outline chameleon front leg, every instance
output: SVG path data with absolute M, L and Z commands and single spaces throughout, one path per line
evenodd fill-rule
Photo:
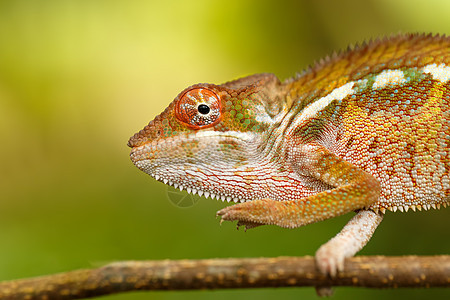
M 305 145 L 293 148 L 288 158 L 297 172 L 303 176 L 309 176 L 333 188 L 302 199 L 286 201 L 275 201 L 271 199 L 264 199 L 251 201 L 230 206 L 218 211 L 217 215 L 228 221 L 238 220 L 238 225 L 244 225 L 251 227 L 265 224 L 269 224 L 292 228 L 334 217 L 353 211 L 365 209 L 378 200 L 380 189 L 380 184 L 372 175 L 337 156 L 321 145 L 315 144 L 305 144 Z M 317 254 L 318 265 L 321 270 L 331 275 L 336 274 L 336 270 L 340 268 L 344 258 L 354 254 L 363 247 L 381 220 L 381 217 L 369 217 L 373 213 L 367 212 L 360 214 L 366 217 L 355 217 L 334 240 L 330 241 L 330 246 L 324 245 L 324 250 L 319 250 Z M 362 225 L 366 221 L 370 223 L 372 219 L 373 229 L 361 235 L 365 238 L 352 238 L 352 234 L 357 237 L 358 224 Z M 349 251 L 333 251 L 332 246 L 338 244 L 343 244 L 347 240 L 350 246 Z
M 238 225 L 254 226 L 268 224 L 289 228 L 297 227 L 334 217 L 350 212 L 366 208 L 378 200 L 380 189 L 380 184 L 372 175 L 337 156 L 321 145 L 313 144 L 306 144 L 291 151 L 288 160 L 294 165 L 293 169 L 299 172 L 303 176 L 309 176 L 333 188 L 305 198 L 286 201 L 275 201 L 271 199 L 264 199 L 249 201 L 227 207 L 217 212 L 217 216 L 221 216 L 223 220 L 231 221 L 235 220 L 239 221 Z

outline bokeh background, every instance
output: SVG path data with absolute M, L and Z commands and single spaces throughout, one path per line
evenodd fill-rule
M 421 1 L 260 1 L 192 1 L 74 0 L 34 1 L 11 0 L 0 2 L 0 281 L 99 266 L 107 262 L 126 260 L 312 255 L 319 246 L 337 233 L 351 216 L 345 216 L 294 230 L 266 226 L 244 232 L 231 223 L 220 225 L 214 213 L 226 204 L 203 198 L 190 208 L 179 208 L 168 200 L 166 187 L 135 168 L 128 158 L 127 139 L 160 112 L 186 86 L 200 82 L 219 83 L 254 73 L 273 72 L 282 79 L 286 79 L 332 51 L 345 48 L 350 44 L 396 32 L 428 32 L 450 34 L 450 1 Z M 362 255 L 448 254 L 450 249 L 449 214 L 449 210 L 388 214 Z M 106 297 L 106 299 L 291 299 L 316 299 L 313 287 L 247 290 L 172 292 L 145 292 Z M 442 299 L 450 296 L 446 289 L 420 290 L 381 290 L 337 288 L 334 299 L 360 298 L 373 299 Z

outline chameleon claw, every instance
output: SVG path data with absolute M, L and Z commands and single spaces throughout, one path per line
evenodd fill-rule
M 333 288 L 330 286 L 316 286 L 315 288 L 317 296 L 322 297 L 329 297 L 333 296 L 334 292 Z

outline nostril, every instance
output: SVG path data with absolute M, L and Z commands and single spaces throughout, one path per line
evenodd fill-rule
M 127 145 L 128 147 L 132 148 L 138 146 L 142 143 L 141 134 L 142 136 L 142 129 L 141 131 L 135 134 L 128 140 Z
M 141 130 L 133 135 L 129 140 L 127 144 L 131 148 L 140 146 L 146 142 L 150 137 L 151 140 L 152 136 L 152 133 L 155 129 L 155 123 L 156 122 L 152 121 L 150 123 Z
M 128 140 L 127 145 L 128 147 L 133 148 L 134 147 L 133 140 L 134 136 L 132 137 Z

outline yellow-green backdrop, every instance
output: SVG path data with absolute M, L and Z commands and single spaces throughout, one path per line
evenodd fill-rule
M 127 139 L 155 116 L 186 86 L 200 82 L 219 83 L 257 72 L 273 72 L 284 80 L 332 51 L 359 41 L 397 32 L 417 32 L 450 33 L 450 1 L 280 1 L 197 1 L 69 0 L 39 1 L 1 0 L 0 8 L 0 281 L 102 265 L 107 262 L 125 260 L 312 255 L 319 246 L 341 229 L 350 215 L 293 230 L 266 226 L 245 232 L 235 230 L 235 224 L 220 225 L 214 213 L 225 204 L 209 199 L 202 199 L 191 208 L 178 208 L 168 200 L 166 188 L 135 168 L 128 158 Z M 448 254 L 450 249 L 449 210 L 388 214 L 369 245 L 362 251 L 362 255 Z M 316 297 L 313 287 L 251 290 L 172 292 L 146 292 L 111 296 L 106 299 L 273 299 L 307 299 Z M 449 290 L 379 290 L 339 288 L 333 298 L 398 299 L 442 298 L 450 295 Z

